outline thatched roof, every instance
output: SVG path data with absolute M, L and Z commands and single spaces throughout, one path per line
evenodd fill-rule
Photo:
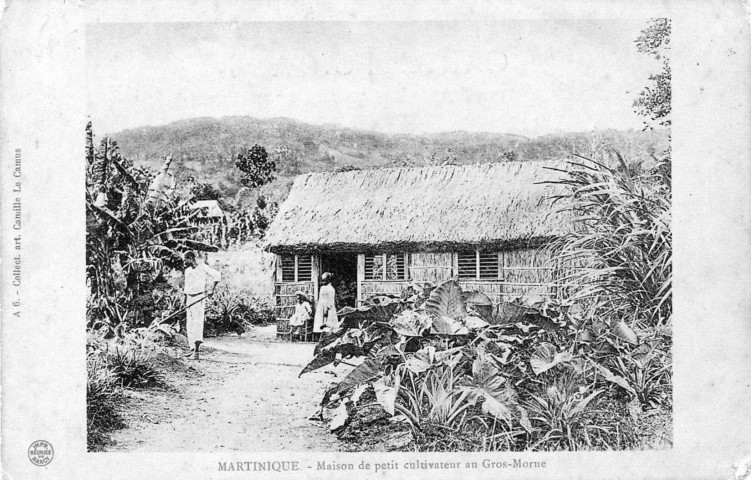
M 222 209 L 217 200 L 200 200 L 188 205 L 191 210 L 199 210 L 199 214 L 197 216 L 200 218 L 216 218 L 221 217 L 225 214 Z
M 547 180 L 554 180 L 558 174 L 542 167 L 551 166 L 563 167 L 562 162 L 505 162 L 501 163 L 413 168 L 393 168 L 335 173 L 331 172 L 302 175 L 296 178 L 289 195 L 267 233 L 266 249 L 276 253 L 308 252 L 427 251 L 445 251 L 479 246 L 504 249 L 539 244 L 561 233 L 569 224 L 564 215 L 556 213 L 549 197 L 558 190 L 555 186 L 538 183 Z

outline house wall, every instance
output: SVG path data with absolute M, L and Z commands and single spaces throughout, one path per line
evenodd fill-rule
M 497 279 L 458 280 L 464 291 L 478 291 L 487 295 L 496 304 L 526 294 L 556 297 L 562 292 L 556 279 L 561 278 L 561 269 L 545 249 L 518 249 L 499 252 L 499 275 Z M 450 279 L 458 275 L 457 253 L 418 252 L 409 254 L 408 265 L 408 279 L 397 281 L 375 280 L 365 280 L 364 254 L 358 255 L 357 275 L 358 281 L 358 306 L 371 297 L 382 295 L 397 296 L 412 283 L 428 283 L 437 284 Z M 276 283 L 278 291 L 282 285 L 293 293 L 301 284 L 289 284 Z M 308 281 L 311 292 L 317 292 L 317 286 Z M 284 297 L 280 297 L 276 304 L 286 305 Z M 286 312 L 290 309 L 279 309 Z
M 294 313 L 294 308 L 297 301 L 295 292 L 299 290 L 304 292 L 311 301 L 314 307 L 317 300 L 317 296 L 320 271 L 320 257 L 317 255 L 312 255 L 311 270 L 311 281 L 302 281 L 286 282 L 282 281 L 282 268 L 278 256 L 276 256 L 276 268 L 274 286 L 274 306 L 277 319 L 289 319 Z M 297 268 L 294 274 L 297 281 Z

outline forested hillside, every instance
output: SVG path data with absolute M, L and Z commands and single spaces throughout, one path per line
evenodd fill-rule
M 238 172 L 234 167 L 234 159 L 240 150 L 258 144 L 264 147 L 277 165 L 277 180 L 262 189 L 271 200 L 281 200 L 287 193 L 292 176 L 303 173 L 351 168 L 365 169 L 395 166 L 419 166 L 448 163 L 463 164 L 514 160 L 526 161 L 558 157 L 576 150 L 584 151 L 601 142 L 609 143 L 622 151 L 629 158 L 636 158 L 664 150 L 667 145 L 667 131 L 621 131 L 609 130 L 592 133 L 569 133 L 548 135 L 532 138 L 509 134 L 465 132 L 461 131 L 418 135 L 389 134 L 345 128 L 333 125 L 313 125 L 286 118 L 260 119 L 249 117 L 225 117 L 221 118 L 197 118 L 174 122 L 167 125 L 143 127 L 110 134 L 118 143 L 123 155 L 138 164 L 157 167 L 166 153 L 171 152 L 176 159 L 178 181 L 192 178 L 198 182 L 212 184 L 222 195 L 226 203 L 233 203 L 241 187 Z

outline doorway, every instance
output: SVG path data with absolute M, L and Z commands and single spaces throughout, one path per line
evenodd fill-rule
M 335 298 L 337 311 L 345 306 L 355 307 L 357 298 L 357 254 L 337 253 L 333 254 L 325 254 L 321 256 L 321 274 L 328 272 L 333 275 L 332 282 L 336 294 Z

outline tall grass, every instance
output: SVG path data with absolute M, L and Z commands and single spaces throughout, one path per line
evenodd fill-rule
M 104 356 L 95 353 L 87 355 L 87 389 L 86 393 L 87 419 L 87 442 L 89 451 L 99 451 L 104 449 L 109 442 L 108 432 L 124 426 L 122 418 L 117 411 L 117 406 L 119 399 L 119 395 L 116 378 L 113 372 L 108 366 Z
M 575 228 L 550 246 L 565 264 L 576 266 L 567 280 L 574 286 L 572 300 L 585 300 L 599 316 L 634 322 L 646 322 L 646 326 L 670 324 L 672 314 L 672 267 L 671 190 L 669 157 L 647 168 L 637 164 L 628 165 L 617 151 L 602 151 L 590 158 L 574 155 L 561 181 L 553 182 L 567 187 L 568 193 L 557 197 L 556 202 L 575 217 Z

